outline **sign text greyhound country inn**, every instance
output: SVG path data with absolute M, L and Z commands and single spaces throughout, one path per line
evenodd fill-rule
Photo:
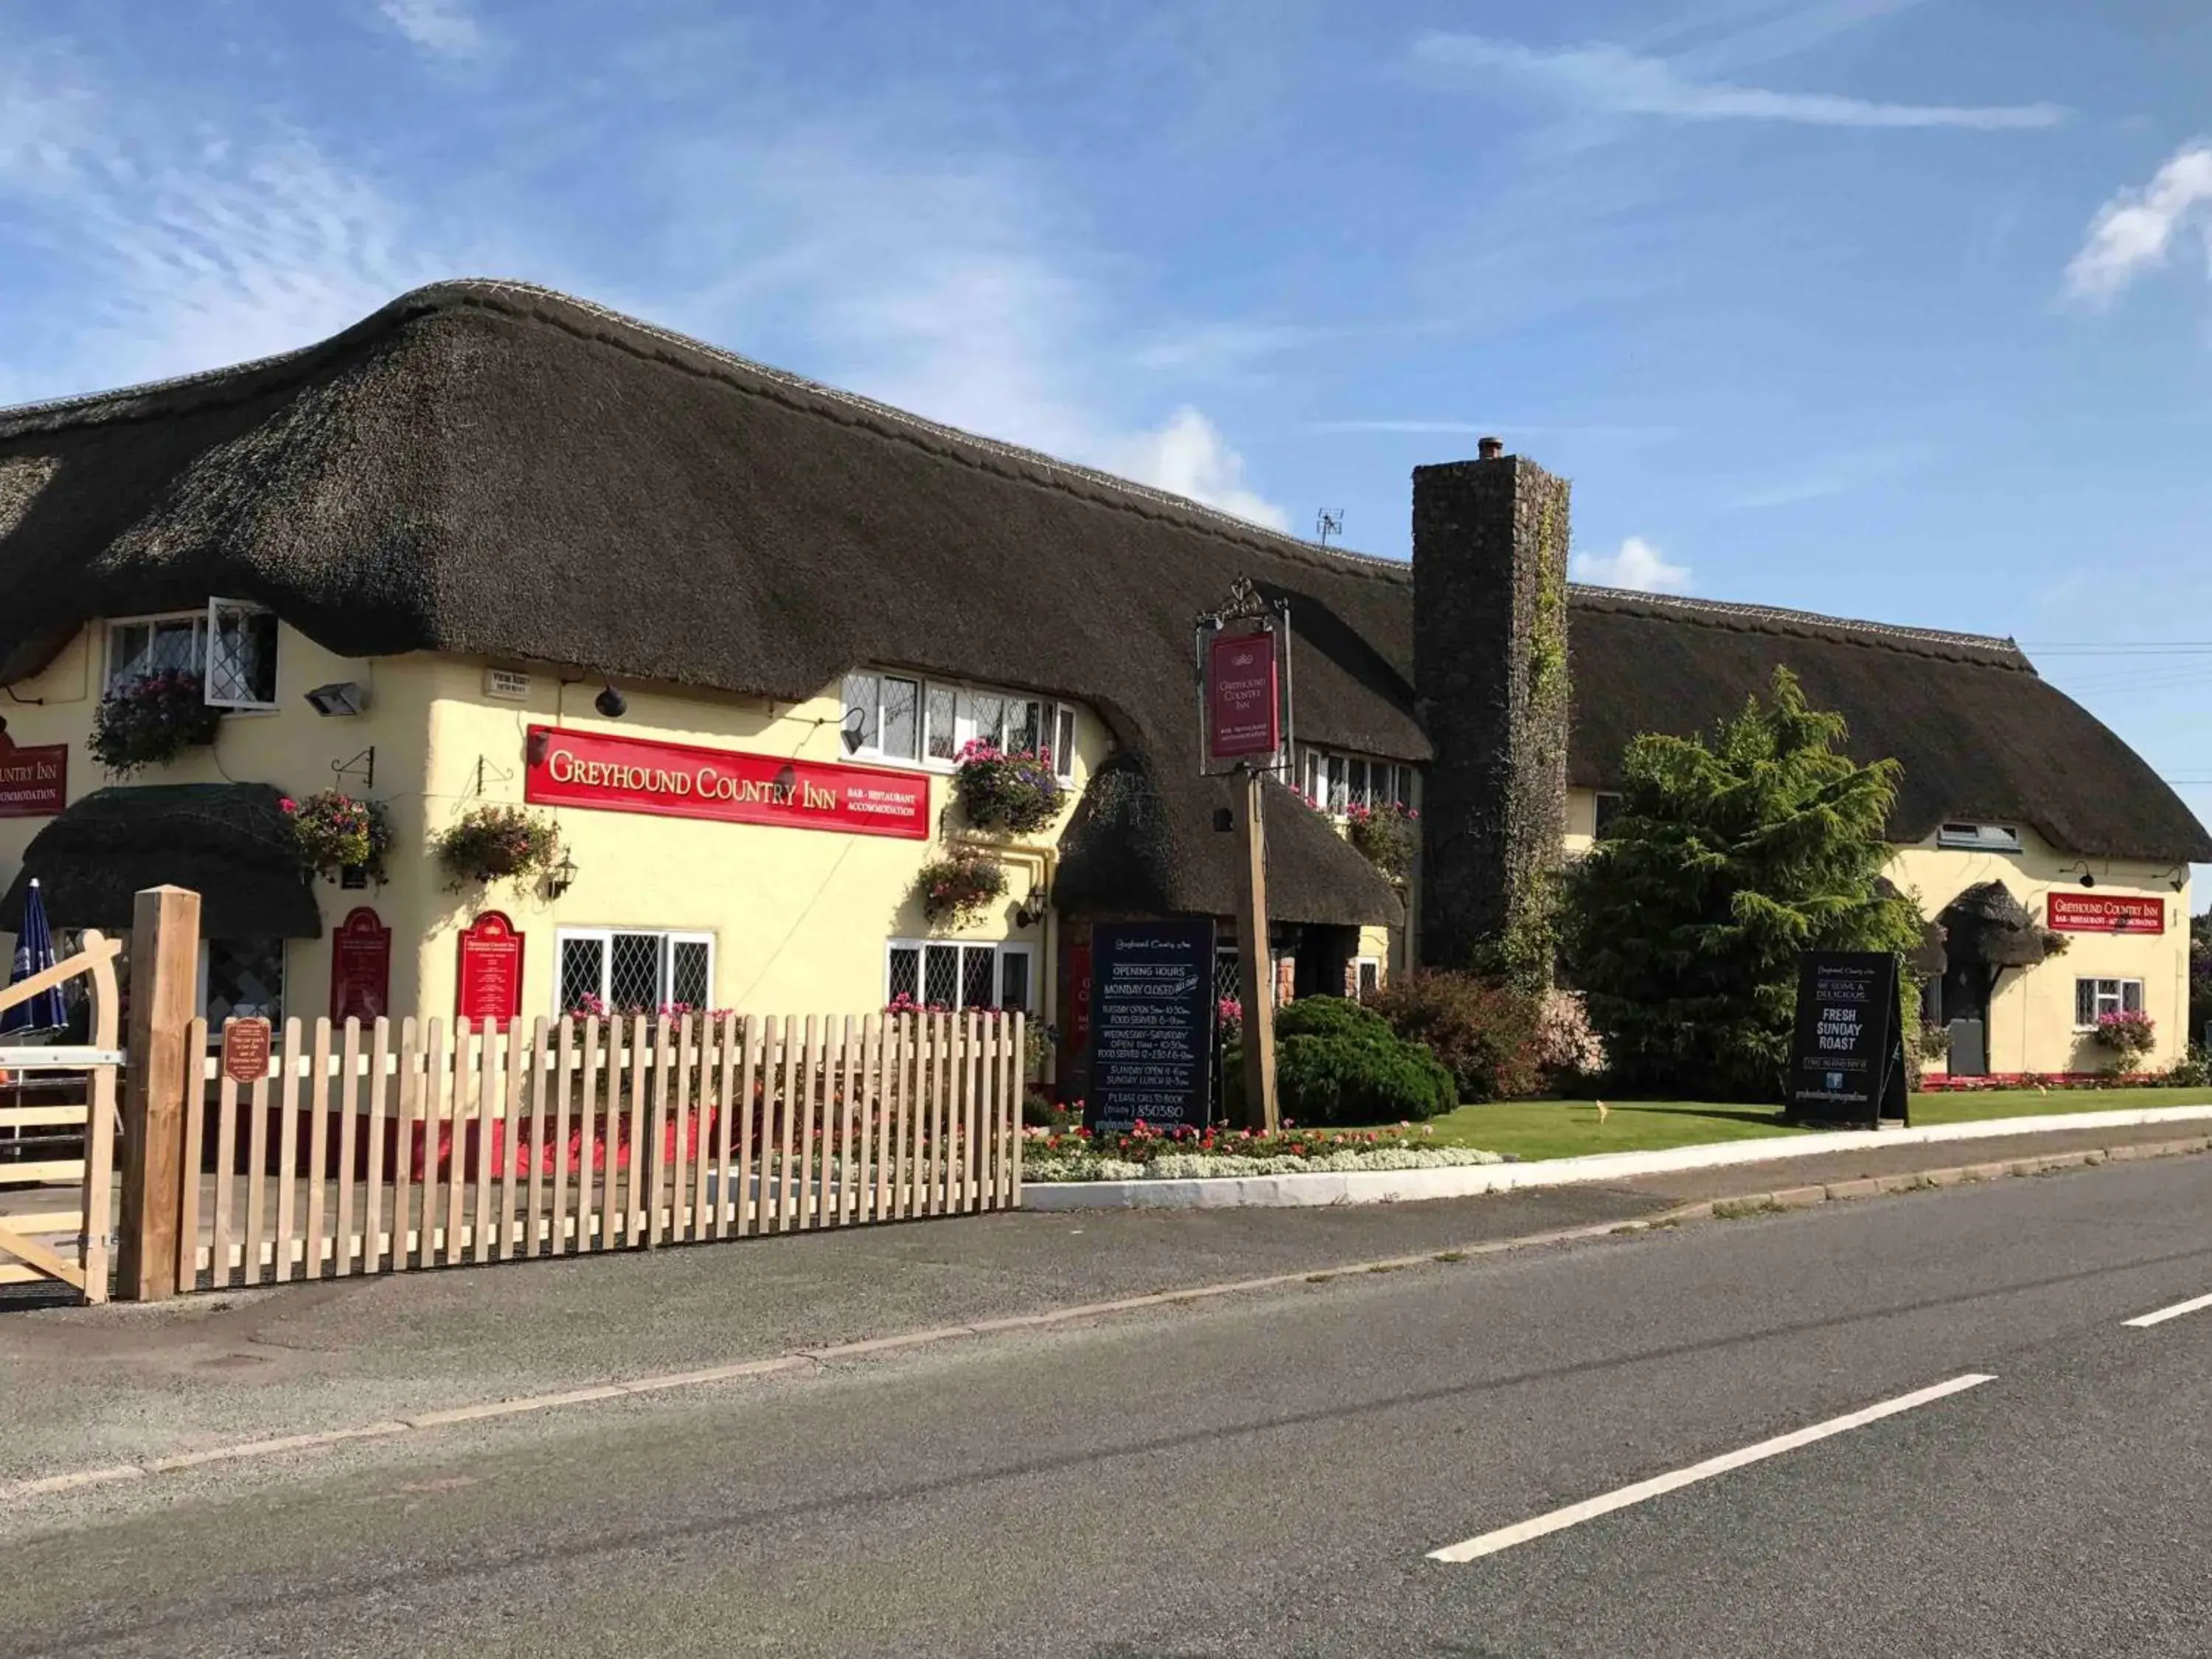
M 532 726 L 529 734 L 524 798 L 533 804 L 811 829 L 921 840 L 929 834 L 929 780 L 922 775 L 849 765 L 827 765 L 740 752 L 599 733 Z

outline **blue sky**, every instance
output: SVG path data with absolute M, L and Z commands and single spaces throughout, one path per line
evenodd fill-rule
M 1151 7 L 999 0 L 732 5 L 688 0 L 0 0 L 0 404 L 181 373 L 318 338 L 418 282 L 464 272 L 530 277 L 962 425 L 1130 473 L 1310 535 L 1317 508 L 1342 508 L 1348 545 L 1402 555 L 1413 465 L 1469 455 L 1485 431 L 1574 479 L 1578 570 L 1589 578 L 2011 635 L 2172 776 L 2212 819 L 2211 647 L 2212 589 L 2212 9 L 2199 0 L 1711 0 L 1524 7 L 1242 0 Z

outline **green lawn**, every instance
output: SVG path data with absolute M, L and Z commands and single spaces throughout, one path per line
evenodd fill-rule
M 1800 1133 L 1766 1108 L 1678 1101 L 1608 1101 L 1608 1117 L 1601 1122 L 1595 1102 L 1547 1100 L 1464 1106 L 1431 1121 L 1437 1140 L 1534 1159 L 1642 1150 Z M 2030 1091 L 1917 1095 L 1911 1104 L 1915 1126 L 2054 1114 L 2212 1103 L 2212 1090 L 2145 1089 L 2037 1092 Z

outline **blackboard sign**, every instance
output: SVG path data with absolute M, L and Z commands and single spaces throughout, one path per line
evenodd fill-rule
M 1899 964 L 1895 955 L 1876 952 L 1801 952 L 1794 1039 L 1788 1085 L 1789 1105 L 1793 1116 L 1821 1121 L 1860 1123 L 1875 1128 L 1885 1115 L 1909 1121 L 1907 1085 L 1899 1006 Z
M 1084 1121 L 1091 1131 L 1126 1129 L 1139 1120 L 1155 1128 L 1204 1127 L 1210 1113 L 1211 1057 L 1215 1007 L 1212 978 L 1215 929 L 1212 920 L 1097 924 L 1092 935 L 1090 1033 L 1093 1050 Z

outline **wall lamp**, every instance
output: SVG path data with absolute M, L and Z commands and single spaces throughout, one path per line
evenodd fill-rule
M 2096 884 L 2096 878 L 2090 870 L 2087 861 L 2083 860 L 2061 868 L 2059 874 L 2069 875 L 2079 872 L 2079 884 L 2085 889 L 2093 889 Z
M 329 683 L 310 690 L 304 696 L 319 716 L 330 717 L 352 716 L 361 714 L 368 705 L 368 693 L 364 686 L 356 682 Z
M 1027 895 L 1015 910 L 1016 925 L 1024 928 L 1034 927 L 1043 919 L 1049 902 L 1049 896 L 1042 882 L 1033 884 Z
M 847 711 L 841 724 L 840 736 L 845 752 L 849 755 L 857 752 L 864 742 L 866 710 L 855 706 Z
M 594 708 L 600 715 L 609 720 L 620 720 L 627 712 L 627 700 L 612 684 L 610 678 L 602 691 L 594 697 Z
M 559 899 L 572 887 L 580 872 L 572 857 L 564 850 L 559 861 L 547 872 L 544 882 L 546 890 L 550 898 Z

